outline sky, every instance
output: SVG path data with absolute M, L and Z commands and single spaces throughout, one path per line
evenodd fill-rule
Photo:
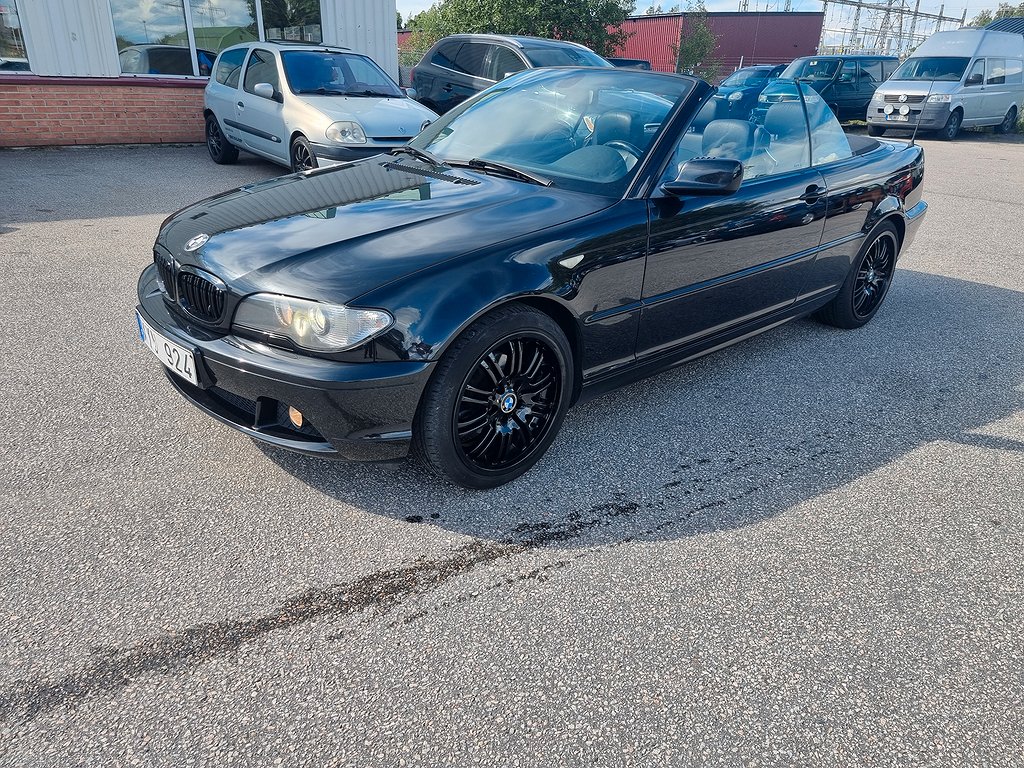
M 1000 0 L 962 0 L 958 3 L 954 0 L 948 0 L 945 4 L 945 14 L 958 17 L 966 7 L 968 21 L 980 11 L 986 9 L 996 9 Z M 404 19 L 429 7 L 437 0 L 396 0 L 398 9 Z M 739 7 L 739 0 L 704 0 L 709 11 L 736 11 Z M 758 10 L 782 10 L 786 0 L 748 0 L 750 10 L 755 10 L 755 4 Z M 793 0 L 792 5 L 794 11 L 821 11 L 822 3 L 818 0 Z M 938 14 L 942 1 L 921 0 L 921 11 Z M 636 5 L 637 13 L 641 13 L 651 4 L 651 0 L 637 0 Z M 671 7 L 677 0 L 659 0 L 663 7 Z M 685 0 L 678 0 L 680 4 L 685 6 Z
M 110 0 L 116 34 L 122 38 L 136 43 L 155 42 L 166 36 L 185 32 L 183 0 Z M 252 21 L 248 13 L 246 0 L 189 0 L 196 26 L 202 27 L 217 26 L 248 26 Z

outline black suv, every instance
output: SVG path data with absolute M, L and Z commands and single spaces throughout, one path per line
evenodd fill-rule
M 611 67 L 609 62 L 586 47 L 576 43 L 531 37 L 481 34 L 460 34 L 442 38 L 424 56 L 420 63 L 413 68 L 411 79 L 416 99 L 436 112 L 442 114 L 473 95 L 507 76 L 525 69 L 561 66 L 582 66 Z
M 867 108 L 876 88 L 890 76 L 900 63 L 897 57 L 861 55 L 844 56 L 820 56 L 797 58 L 781 74 L 781 78 L 801 80 L 819 92 L 840 121 L 866 120 Z

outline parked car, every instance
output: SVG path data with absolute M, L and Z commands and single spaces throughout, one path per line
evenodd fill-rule
M 637 59 L 617 57 L 605 57 L 608 62 L 617 67 L 637 69 L 649 72 L 652 68 L 650 61 L 641 59 Z
M 869 103 L 877 87 L 893 73 L 899 64 L 898 57 L 845 55 L 847 56 L 822 56 L 798 58 L 786 67 L 781 76 L 785 78 L 796 79 L 807 83 L 822 95 L 831 109 L 841 121 L 865 120 Z
M 717 112 L 721 117 L 729 117 L 731 113 L 749 113 L 757 103 L 757 98 L 768 84 L 779 77 L 787 65 L 760 65 L 738 69 L 723 80 L 713 98 L 720 102 Z
M 121 50 L 118 55 L 121 72 L 125 74 L 170 75 L 181 75 L 190 76 L 194 74 L 193 69 L 190 48 L 186 46 L 147 44 L 129 46 Z M 197 59 L 199 70 L 199 76 L 209 76 L 216 58 L 216 52 L 204 49 L 197 49 Z
M 910 243 L 924 217 L 922 148 L 846 134 L 819 95 L 807 85 L 777 79 L 762 94 L 771 105 L 761 126 L 744 117 L 703 121 L 698 112 L 713 109 L 713 86 L 693 77 L 610 68 L 560 68 L 527 71 L 503 81 L 432 125 L 393 155 L 262 182 L 194 204 L 164 221 L 138 287 L 138 327 L 177 391 L 207 413 L 259 441 L 318 456 L 363 460 L 399 458 L 411 450 L 441 476 L 472 489 L 496 486 L 527 472 L 552 443 L 569 405 L 810 313 L 841 329 L 869 322 L 883 304 L 901 251 Z
M 460 34 L 442 38 L 428 51 L 412 71 L 412 88 L 416 99 L 439 114 L 443 114 L 465 100 L 510 75 L 528 69 L 544 67 L 573 66 L 612 67 L 608 61 L 584 46 L 572 42 L 530 37 L 481 34 Z
M 235 162 L 241 149 L 298 171 L 386 152 L 407 142 L 438 115 L 408 97 L 370 57 L 341 48 L 306 43 L 269 41 L 244 43 L 224 49 L 217 58 L 205 95 L 206 142 L 212 160 L 222 164 Z
M 1024 57 L 1024 35 L 983 29 L 961 29 L 937 33 L 924 42 L 875 93 L 868 112 L 869 133 L 876 136 L 884 134 L 887 129 L 936 130 L 940 138 L 949 140 L 956 137 L 961 127 L 994 126 L 997 133 L 1006 133 L 1014 129 L 1024 100 L 1024 80 L 1022 76 Z

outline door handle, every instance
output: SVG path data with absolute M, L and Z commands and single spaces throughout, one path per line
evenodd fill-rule
M 451 83 L 447 83 L 442 89 L 444 92 L 448 93 L 452 91 L 453 87 Z
M 238 101 L 237 103 L 237 107 L 244 109 L 244 104 L 242 101 Z
M 809 204 L 812 204 L 816 202 L 827 193 L 827 189 L 818 185 L 810 185 L 799 198 Z

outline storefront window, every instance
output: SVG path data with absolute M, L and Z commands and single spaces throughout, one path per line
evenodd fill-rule
M 315 21 L 315 39 L 319 42 L 319 0 L 110 0 L 122 73 L 136 75 L 188 75 L 209 76 L 216 56 L 223 49 L 241 43 L 260 39 L 258 24 L 257 2 L 262 2 L 263 10 L 275 19 L 298 20 L 298 24 L 310 19 Z M 192 58 L 193 41 L 196 55 L 196 63 Z
M 277 39 L 316 42 L 322 42 L 320 6 L 319 0 L 261 0 L 264 26 L 266 33 L 266 39 Z
M 255 13 L 254 0 L 189 0 L 195 41 L 202 70 L 202 58 L 209 58 L 210 64 L 220 51 L 235 44 L 259 39 Z
M 25 44 L 16 6 L 12 0 L 0 0 L 0 72 L 7 71 L 28 71 L 29 67 Z

